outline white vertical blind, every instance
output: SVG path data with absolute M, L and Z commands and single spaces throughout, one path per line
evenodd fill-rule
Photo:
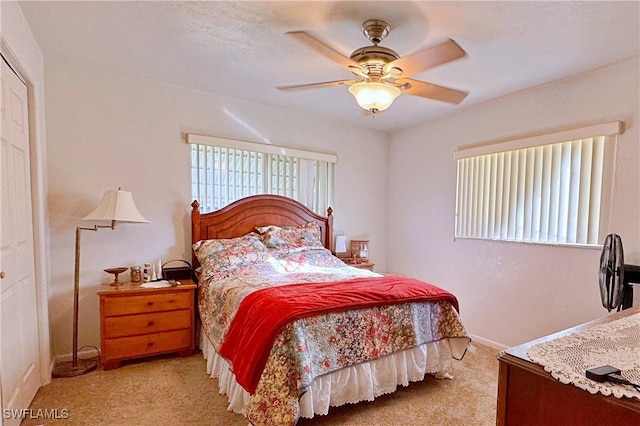
M 199 200 L 202 213 L 219 209 L 234 201 L 247 196 L 266 193 L 282 195 L 299 201 L 320 215 L 324 215 L 333 202 L 333 179 L 334 167 L 337 157 L 327 154 L 309 152 L 293 149 L 279 148 L 268 144 L 265 148 L 261 144 L 197 135 L 189 135 L 188 141 L 191 145 L 192 198 Z M 200 144 L 193 141 L 214 143 L 219 145 Z M 232 148 L 234 144 L 243 148 Z M 300 155 L 300 157 L 280 153 Z
M 592 126 L 587 130 L 601 130 L 604 134 L 536 146 L 531 140 L 519 140 L 514 144 L 520 148 L 490 152 L 490 146 L 458 151 L 456 155 L 457 165 L 456 212 L 455 235 L 461 237 L 554 243 L 595 245 L 599 244 L 604 175 L 605 171 L 606 145 L 614 145 L 616 132 L 621 131 L 621 124 L 614 125 L 608 127 Z M 573 132 L 561 132 L 565 135 L 580 134 Z M 503 143 L 497 146 L 502 149 L 509 146 Z M 550 141 L 543 136 L 542 141 Z

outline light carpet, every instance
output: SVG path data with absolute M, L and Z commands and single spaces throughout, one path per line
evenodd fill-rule
M 58 415 L 67 409 L 68 419 L 25 418 L 21 425 L 27 426 L 38 425 L 158 425 L 214 425 L 245 426 L 249 424 L 243 416 L 227 411 L 227 398 L 218 393 L 217 381 L 206 374 L 206 364 L 201 353 L 188 357 L 159 357 L 128 363 L 117 369 L 106 371 L 98 370 L 78 377 L 53 379 L 50 384 L 40 389 L 30 407 L 34 416 L 41 410 L 57 410 Z M 498 366 L 496 350 L 473 342 L 474 351 L 468 352 L 462 361 L 455 363 L 454 380 L 438 379 L 428 376 L 423 380 L 398 389 L 395 393 L 381 396 L 374 401 L 331 408 L 327 416 L 317 416 L 313 419 L 300 419 L 298 426 L 341 425 L 372 426 L 381 425 L 495 425 Z

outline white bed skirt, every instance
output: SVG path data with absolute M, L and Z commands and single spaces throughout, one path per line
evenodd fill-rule
M 378 396 L 394 392 L 398 385 L 406 386 L 413 381 L 421 381 L 427 373 L 434 374 L 439 378 L 451 378 L 453 355 L 461 359 L 469 343 L 467 339 L 453 338 L 429 343 L 393 354 L 373 361 L 342 369 L 315 379 L 306 393 L 300 399 L 301 417 L 312 418 L 316 415 L 327 415 L 330 406 L 336 406 L 363 401 L 371 401 Z M 219 380 L 219 393 L 227 395 L 229 402 L 228 410 L 244 415 L 250 398 L 250 394 L 237 383 L 227 361 L 217 354 L 213 346 L 205 334 L 201 333 L 200 346 L 207 363 L 207 374 Z

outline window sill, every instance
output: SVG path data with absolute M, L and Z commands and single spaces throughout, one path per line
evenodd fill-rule
M 602 245 L 583 244 L 571 243 L 547 242 L 529 241 L 496 239 L 471 237 L 458 236 L 454 238 L 454 242 L 458 239 L 465 240 L 482 241 L 486 241 L 502 243 L 512 243 L 533 245 L 546 246 L 565 248 L 595 249 L 600 250 L 602 249 Z

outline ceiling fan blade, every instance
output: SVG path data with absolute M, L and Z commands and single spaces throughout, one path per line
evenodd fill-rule
M 468 92 L 461 91 L 433 84 L 406 78 L 395 80 L 395 83 L 401 84 L 409 83 L 412 87 L 402 90 L 402 93 L 441 101 L 456 104 L 458 104 L 464 100 L 468 94 Z
M 357 80 L 339 80 L 335 81 L 332 81 L 315 83 L 298 85 L 284 86 L 277 87 L 277 89 L 284 91 L 291 91 L 311 89 L 320 88 L 340 86 L 354 84 Z
M 410 56 L 402 57 L 385 65 L 384 69 L 386 73 L 393 68 L 401 68 L 403 77 L 409 77 L 415 74 L 437 66 L 466 56 L 466 52 L 453 40 L 447 39 L 448 40 L 437 45 L 426 48 L 419 52 Z
M 304 31 L 290 31 L 290 32 L 285 33 L 294 37 L 299 41 L 331 60 L 346 68 L 353 67 L 360 68 L 359 64 L 330 46 L 319 40 L 310 34 Z

